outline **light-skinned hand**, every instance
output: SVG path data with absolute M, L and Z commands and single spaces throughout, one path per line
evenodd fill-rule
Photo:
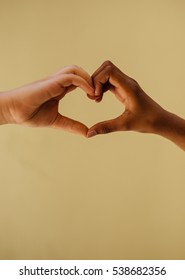
M 86 93 L 93 98 L 94 94 L 94 89 L 90 75 L 84 70 L 77 66 L 73 65 L 64 68 L 58 72 L 52 75 L 25 86 L 6 92 L 0 93 L 0 124 L 18 124 L 35 127 L 48 127 L 60 129 L 86 136 L 88 129 L 85 125 L 60 114 L 58 110 L 59 101 L 68 93 L 78 87 L 82 89 Z

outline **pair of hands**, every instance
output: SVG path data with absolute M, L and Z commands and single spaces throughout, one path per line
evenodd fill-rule
M 77 66 L 69 66 L 64 68 L 58 72 L 46 78 L 25 86 L 1 94 L 1 98 L 6 106 L 1 107 L 1 123 L 12 123 L 25 125 L 35 127 L 50 127 L 60 129 L 90 137 L 101 134 L 117 131 L 125 131 L 130 130 L 153 133 L 159 122 L 159 117 L 165 111 L 143 91 L 137 82 L 123 73 L 113 64 L 109 61 L 105 61 L 91 76 L 84 70 Z M 84 124 L 61 115 L 58 111 L 59 101 L 68 93 L 78 87 L 87 93 L 88 97 L 97 102 L 101 102 L 103 98 L 103 94 L 109 89 L 123 105 L 123 113 L 115 119 L 101 122 L 88 129 Z

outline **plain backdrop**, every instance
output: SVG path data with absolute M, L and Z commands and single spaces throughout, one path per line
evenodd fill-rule
M 88 139 L 61 131 L 52 129 L 30 128 L 13 125 L 0 126 L 0 259 L 185 259 L 185 161 L 184 152 L 167 140 L 155 135 L 148 135 L 131 132 L 119 132 Z M 112 1 L 98 0 L 89 1 L 83 0 L 34 0 L 30 1 L 16 0 L 0 0 L 0 91 L 6 91 L 47 76 L 67 65 L 74 64 L 82 67 L 91 74 L 106 60 L 110 60 L 124 72 L 138 81 L 143 89 L 162 106 L 184 118 L 185 90 L 184 76 L 185 68 L 185 2 L 181 0 L 116 0 Z M 97 104 L 88 99 L 85 93 L 77 89 L 60 102 L 60 112 L 83 122 L 90 126 L 98 121 L 118 116 L 124 109 L 111 93 L 106 93 L 103 103 Z

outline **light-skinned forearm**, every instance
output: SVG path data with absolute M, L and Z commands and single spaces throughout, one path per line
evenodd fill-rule
M 9 123 L 8 120 L 9 111 L 7 101 L 7 97 L 6 99 L 5 93 L 0 93 L 0 125 L 7 124 Z

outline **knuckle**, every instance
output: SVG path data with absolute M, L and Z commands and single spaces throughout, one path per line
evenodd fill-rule
M 113 65 L 107 65 L 106 69 L 107 73 L 109 73 L 113 72 L 114 68 L 113 69 Z
M 70 74 L 72 73 L 66 75 L 66 86 L 73 85 L 71 84 L 75 84 L 80 81 L 77 80 L 77 78 L 75 74 Z
M 101 129 L 101 134 L 107 134 L 111 132 L 112 132 L 111 128 L 107 126 L 103 126 Z
M 75 64 L 74 64 L 70 66 L 71 68 L 78 69 L 79 67 Z
M 78 66 L 74 64 L 75 65 L 72 65 L 68 66 L 68 70 L 69 69 L 71 73 L 76 74 L 77 70 L 78 72 L 79 67 Z
M 133 92 L 137 94 L 138 94 L 138 93 L 140 90 L 141 89 L 137 81 L 131 78 L 130 77 L 128 81 L 129 81 L 130 88 L 132 91 Z
M 115 67 L 113 63 L 112 62 L 108 60 L 109 61 L 105 61 L 104 67 L 105 65 L 104 71 L 109 74 L 110 73 L 112 73 L 113 72 Z
M 112 66 L 113 64 L 110 60 L 106 60 L 104 63 L 105 66 Z

